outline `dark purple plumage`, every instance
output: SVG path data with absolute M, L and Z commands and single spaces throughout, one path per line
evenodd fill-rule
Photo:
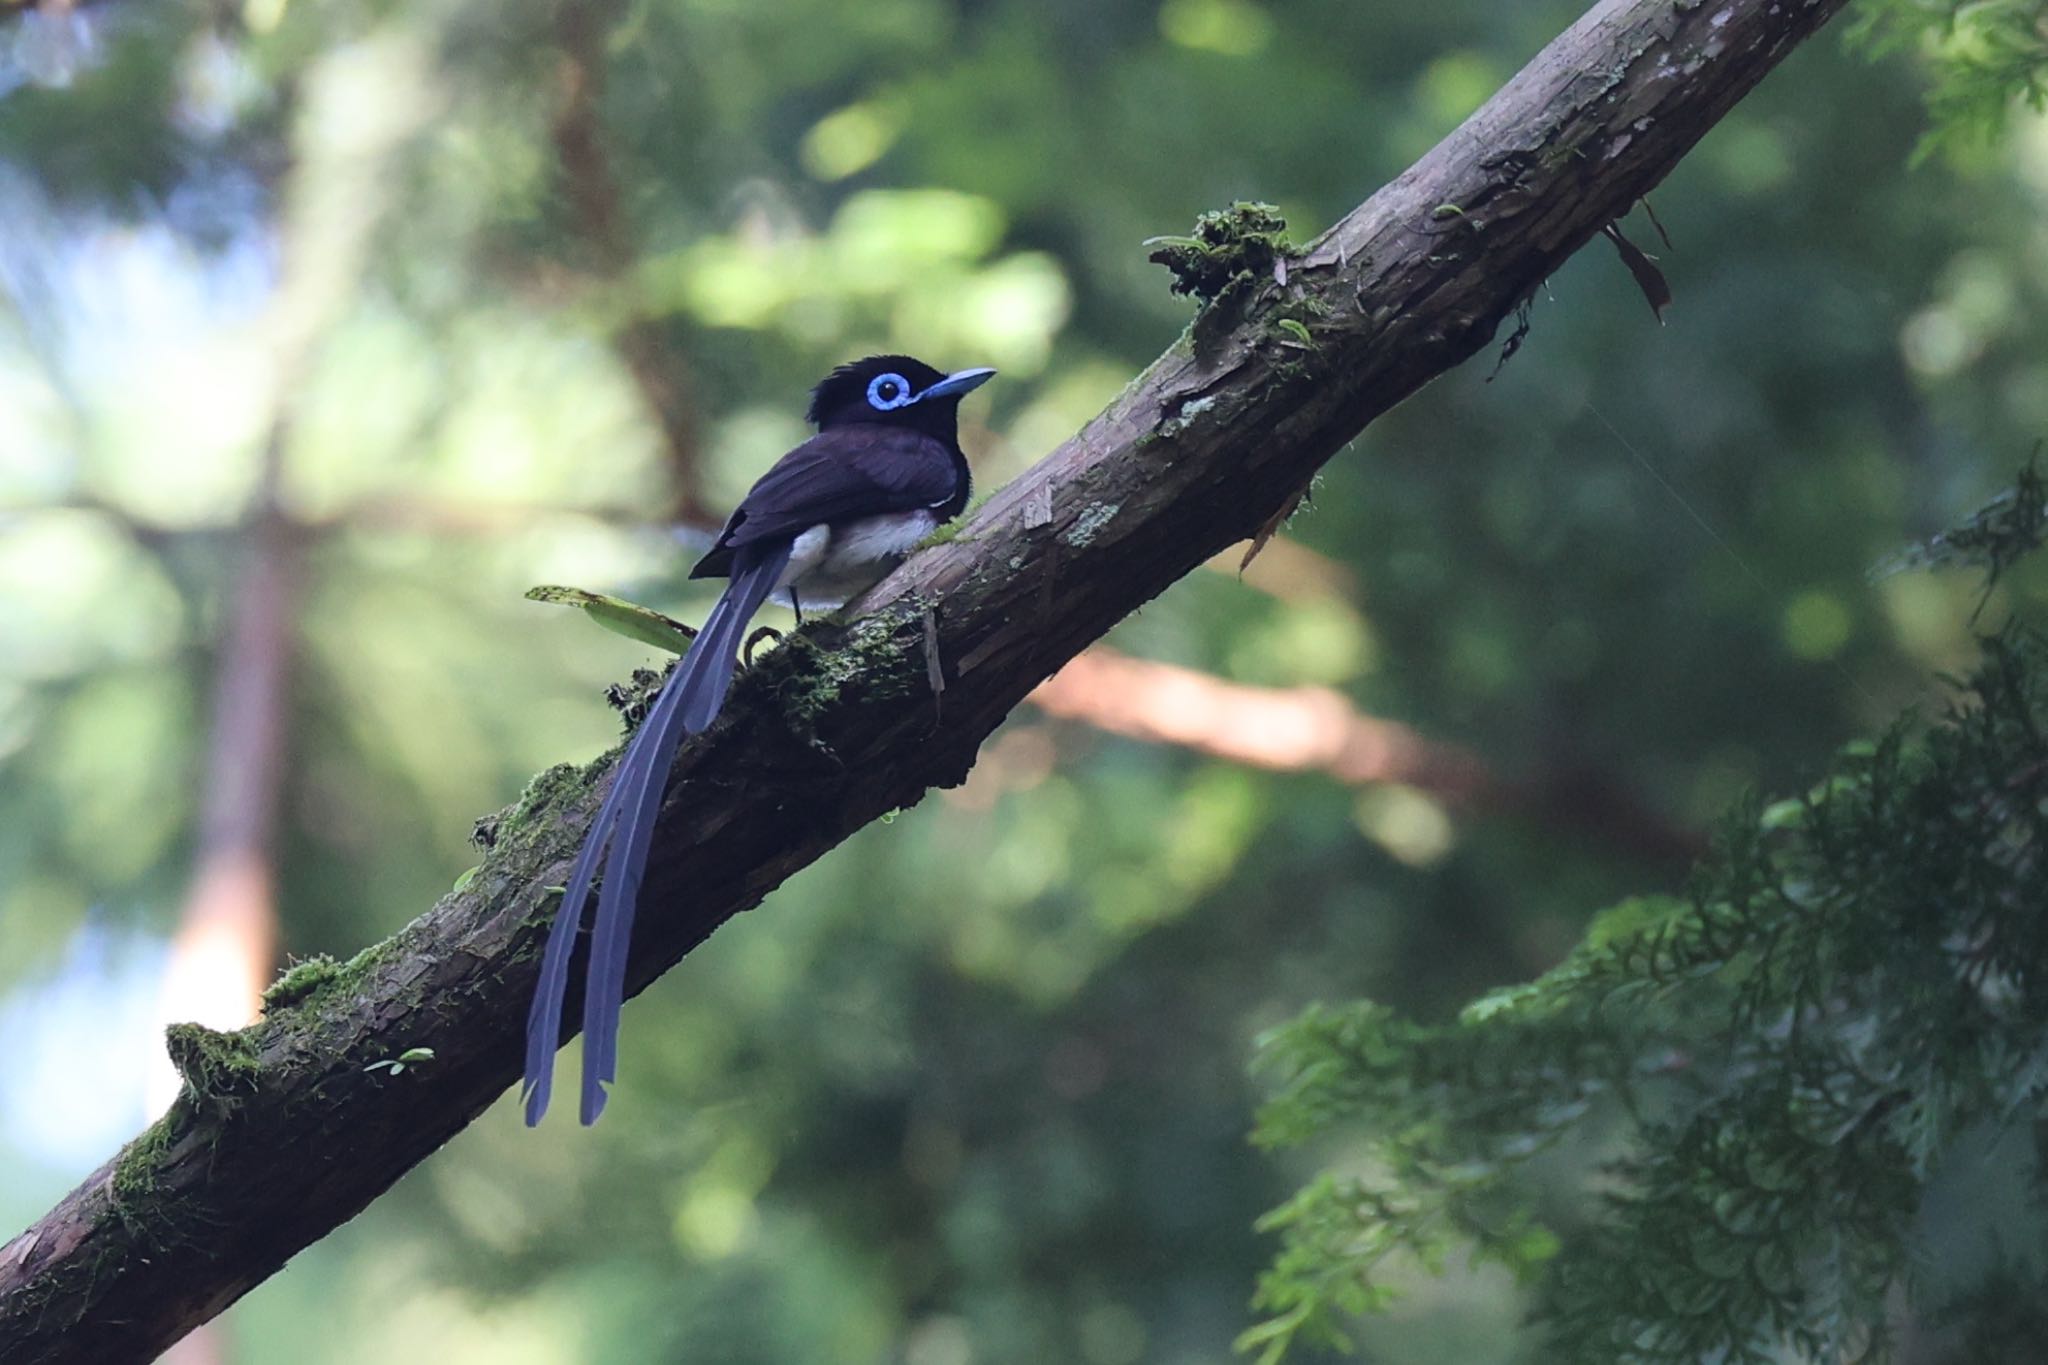
M 862 422 L 830 427 L 789 452 L 758 481 L 732 515 L 713 548 L 692 568 L 691 578 L 725 576 L 736 548 L 770 539 L 795 536 L 812 526 L 885 513 L 928 509 L 944 522 L 959 514 L 971 494 L 968 466 L 957 444 L 904 426 Z
M 537 1124 L 548 1107 L 572 959 L 589 889 L 603 866 L 587 969 L 582 1025 L 585 1041 L 581 1118 L 588 1125 L 602 1112 L 616 1070 L 617 1036 L 636 904 L 670 768 L 681 739 L 710 727 L 723 703 L 746 626 L 766 600 L 781 589 L 858 587 L 887 573 L 925 529 L 958 515 L 969 499 L 970 475 L 956 438 L 958 400 L 994 372 L 976 369 L 947 375 L 906 356 L 874 356 L 837 368 L 813 390 L 809 415 L 821 432 L 785 455 L 754 485 L 691 577 L 730 576 L 729 584 L 630 741 L 569 874 L 544 955 L 528 1020 L 524 1078 L 527 1124 Z

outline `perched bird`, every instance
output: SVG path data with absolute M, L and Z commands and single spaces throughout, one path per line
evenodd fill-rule
M 573 949 L 592 878 L 604 866 L 586 976 L 581 1121 L 589 1125 L 602 1113 L 614 1068 L 632 920 L 668 773 L 682 737 L 707 729 L 720 711 L 747 623 L 770 597 L 784 594 L 796 610 L 834 608 L 887 575 L 919 541 L 963 510 L 970 496 L 970 472 L 956 435 L 959 399 L 995 374 L 988 367 L 943 373 L 906 355 L 872 356 L 838 367 L 815 387 L 807 416 L 819 432 L 781 458 L 751 489 L 690 577 L 725 576 L 730 582 L 628 744 L 574 864 L 550 935 L 528 1021 L 524 1083 L 527 1124 L 537 1124 L 547 1108 Z

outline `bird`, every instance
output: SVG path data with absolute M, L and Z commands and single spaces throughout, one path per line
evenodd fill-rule
M 581 1123 L 591 1125 L 603 1111 L 615 1073 L 617 1039 L 632 922 L 667 777 L 683 737 L 707 730 L 718 715 L 736 666 L 743 631 L 764 603 L 783 594 L 796 612 L 834 609 L 887 575 L 922 540 L 966 508 L 972 479 L 956 433 L 959 402 L 996 373 L 987 367 L 944 372 L 906 355 L 874 355 L 840 365 L 813 388 L 806 416 L 817 433 L 785 454 L 755 483 L 689 576 L 727 578 L 727 586 L 631 738 L 572 866 L 544 953 L 527 1024 L 523 1087 L 526 1125 L 537 1125 L 548 1108 L 571 962 L 592 880 L 604 868 L 591 935 L 584 1000 Z

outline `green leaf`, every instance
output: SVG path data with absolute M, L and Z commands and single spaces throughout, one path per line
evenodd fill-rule
M 1590 925 L 1586 938 L 1588 947 L 1600 948 L 1643 936 L 1667 923 L 1684 909 L 1683 904 L 1669 897 L 1651 895 L 1631 897 L 1599 913 Z
M 616 634 L 679 655 L 686 653 L 696 633 L 695 629 L 663 614 L 616 597 L 560 585 L 541 585 L 528 590 L 525 595 L 528 600 L 580 608 L 600 625 Z
M 1760 817 L 1760 826 L 1766 830 L 1775 831 L 1796 828 L 1805 821 L 1808 811 L 1807 802 L 1797 799 L 1784 799 L 1772 803 L 1764 809 Z

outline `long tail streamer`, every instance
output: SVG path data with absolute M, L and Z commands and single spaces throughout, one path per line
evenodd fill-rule
M 705 730 L 718 714 L 735 668 L 742 632 L 772 590 L 790 558 L 788 545 L 739 554 L 729 585 L 629 743 L 572 867 L 544 954 L 528 1021 L 524 1079 L 526 1123 L 535 1126 L 547 1110 L 572 958 L 592 880 L 604 862 L 586 979 L 582 1030 L 585 1037 L 580 1119 L 588 1126 L 601 1114 L 608 1096 L 603 1086 L 615 1079 L 617 1037 L 634 914 L 669 770 L 682 737 Z

